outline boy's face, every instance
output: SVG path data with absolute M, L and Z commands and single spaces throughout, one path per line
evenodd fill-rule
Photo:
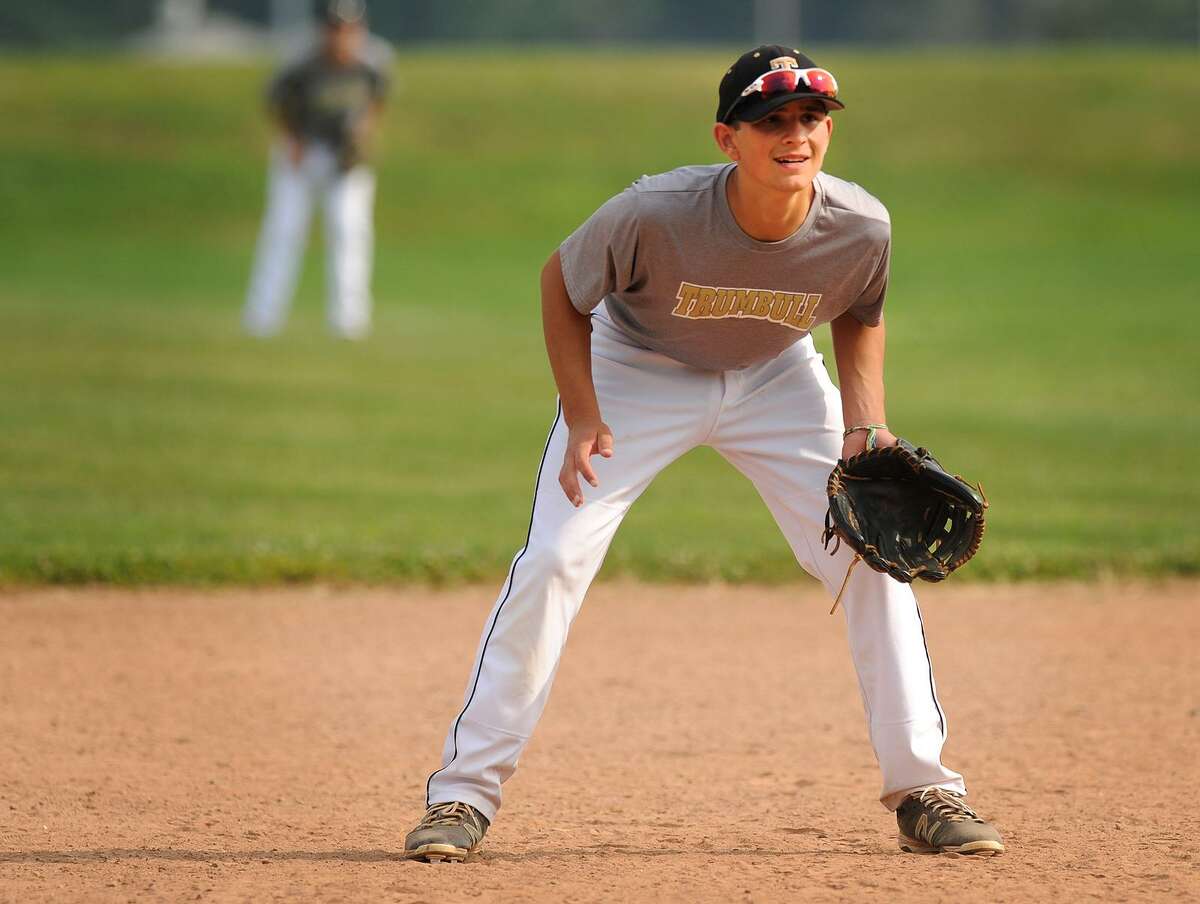
M 714 127 L 714 137 L 721 150 L 732 160 L 738 163 L 741 176 L 767 188 L 785 192 L 806 191 L 821 169 L 833 128 L 833 122 L 822 101 L 814 99 L 799 99 L 778 108 L 754 123 L 740 122 L 730 125 L 718 122 Z
M 326 55 L 337 65 L 347 65 L 357 59 L 363 43 L 365 29 L 358 23 L 326 24 L 323 29 L 323 37 Z

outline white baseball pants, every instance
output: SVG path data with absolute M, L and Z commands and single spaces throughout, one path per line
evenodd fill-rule
M 836 594 L 853 556 L 846 548 L 831 557 L 819 542 L 827 507 L 826 480 L 841 451 L 843 424 L 839 396 L 809 336 L 774 359 L 740 371 L 704 372 L 630 344 L 606 318 L 602 305 L 592 320 L 592 371 L 602 417 L 614 431 L 615 458 L 593 458 L 599 488 L 582 485 L 586 501 L 578 510 L 570 505 L 557 482 L 568 431 L 560 415 L 551 430 L 538 473 L 529 531 L 485 626 L 461 710 L 446 737 L 441 768 L 428 779 L 427 804 L 462 800 L 493 819 L 501 803 L 501 784 L 511 776 L 545 706 L 571 623 L 625 513 L 660 470 L 699 444 L 711 446 L 754 483 L 803 567 Z M 965 792 L 962 777 L 939 762 L 947 726 L 936 693 L 920 615 L 911 588 L 863 566 L 853 571 L 842 604 L 874 749 L 883 774 L 882 803 L 893 810 L 910 791 L 934 785 Z
M 321 198 L 327 250 L 328 321 L 331 329 L 343 338 L 362 339 L 370 328 L 371 308 L 370 281 L 373 247 L 372 211 L 376 179 L 372 170 L 361 164 L 343 173 L 339 170 L 335 154 L 327 145 L 309 144 L 299 164 L 293 164 L 282 145 L 272 149 L 266 210 L 257 244 L 256 259 L 244 310 L 244 328 L 254 336 L 271 336 L 282 330 L 293 295 L 307 239 L 314 199 Z

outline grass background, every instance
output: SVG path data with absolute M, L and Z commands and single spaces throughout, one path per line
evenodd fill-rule
M 259 105 L 266 66 L 175 66 L 113 58 L 0 60 L 0 543 L 0 582 L 220 583 L 289 580 L 442 581 L 499 577 L 524 538 L 532 483 L 555 401 L 540 339 L 536 274 L 555 244 L 605 199 L 643 173 L 718 159 L 708 134 L 717 79 L 737 49 L 688 52 L 479 52 L 477 80 L 449 77 L 439 50 L 402 53 L 379 159 L 375 335 L 361 346 L 336 342 L 324 333 L 320 239 L 315 236 L 289 331 L 270 343 L 240 336 L 237 322 L 263 198 L 267 130 Z M 1196 573 L 1200 561 L 1199 482 L 1192 460 L 1200 434 L 1197 304 L 1200 300 L 1200 60 L 1193 52 L 872 53 L 826 50 L 818 57 L 840 75 L 850 109 L 839 117 L 827 170 L 865 185 L 891 208 L 896 246 L 889 309 L 889 420 L 900 433 L 935 449 L 948 466 L 983 482 L 992 501 L 987 542 L 964 579 Z M 666 472 L 628 516 L 603 572 L 653 579 L 791 580 L 800 572 L 752 487 L 713 454 L 700 449 Z

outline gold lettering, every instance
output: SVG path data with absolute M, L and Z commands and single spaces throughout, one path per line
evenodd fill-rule
M 807 330 L 811 329 L 816 319 L 816 311 L 822 297 L 821 293 L 807 294 L 806 305 L 807 315 L 804 322 L 803 328 Z
M 706 318 L 746 317 L 769 320 L 799 331 L 809 331 L 816 320 L 817 308 L 822 298 L 820 293 L 793 293 L 784 291 L 704 286 L 681 281 L 676 296 L 677 302 L 672 315 L 695 319 Z
M 807 295 L 803 293 L 799 293 L 796 297 L 796 301 L 788 315 L 783 321 L 784 325 L 788 326 L 794 329 L 803 331 L 806 328 L 803 325 L 807 307 Z
M 739 317 L 744 316 L 751 301 L 752 290 L 736 289 L 736 302 L 731 309 L 731 315 Z
M 672 312 L 676 316 L 688 316 L 690 309 L 694 303 L 699 292 L 699 287 L 695 285 L 685 282 L 681 282 L 677 295 L 679 303 Z
M 774 292 L 760 290 L 755 293 L 754 302 L 750 316 L 761 319 L 766 319 L 769 314 L 772 301 L 774 296 Z
M 726 288 L 717 288 L 716 295 L 713 306 L 713 316 L 720 318 L 726 317 L 729 313 L 733 298 L 734 290 Z
M 776 292 L 774 298 L 769 315 L 769 319 L 773 322 L 782 322 L 791 312 L 798 298 L 794 293 Z

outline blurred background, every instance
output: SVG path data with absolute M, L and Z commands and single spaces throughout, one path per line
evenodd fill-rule
M 310 40 L 310 3 L 287 0 L 50 0 L 0 7 L 0 583 L 498 580 L 524 539 L 533 480 L 556 400 L 540 337 L 538 273 L 547 255 L 602 202 L 642 174 L 720 160 L 710 136 L 717 80 L 737 53 L 762 40 L 795 43 L 837 74 L 846 102 L 825 168 L 876 193 L 893 213 L 894 267 L 889 300 L 889 421 L 899 433 L 936 450 L 947 467 L 982 482 L 992 502 L 987 542 L 961 579 L 1196 574 L 1200 560 L 1200 484 L 1190 463 L 1200 436 L 1200 254 L 1200 3 L 1195 0 L 884 0 L 727 3 L 714 0 L 545 0 L 370 4 L 371 31 L 393 46 L 392 89 L 377 150 L 375 330 L 364 343 L 335 342 L 323 329 L 323 248 L 314 230 L 291 323 L 269 342 L 244 337 L 238 325 L 263 204 L 270 133 L 264 91 L 273 69 Z M 802 576 L 752 487 L 708 450 L 697 450 L 665 473 L 631 512 L 602 572 L 650 579 L 788 581 Z
M 452 3 L 414 0 L 378 0 L 369 7 L 373 32 L 400 44 L 480 42 L 691 44 L 722 44 L 772 40 L 879 45 L 981 44 L 985 45 L 1050 44 L 1069 42 L 1146 42 L 1196 46 L 1200 36 L 1200 4 L 1195 0 L 952 0 L 608 0 L 472 0 Z M 13 47 L 53 47 L 148 46 L 153 37 L 175 32 L 174 50 L 203 48 L 219 56 L 260 48 L 264 42 L 276 44 L 306 27 L 314 5 L 308 0 L 111 0 L 103 5 L 85 0 L 49 0 L 40 4 L 9 4 L 0 14 L 0 42 Z

